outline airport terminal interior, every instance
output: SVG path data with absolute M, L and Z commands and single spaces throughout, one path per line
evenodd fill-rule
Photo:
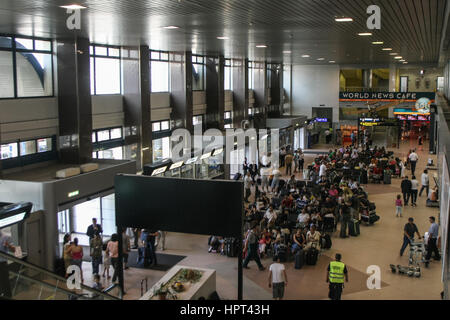
M 444 0 L 332 0 L 310 1 L 203 0 L 79 1 L 0 0 L 0 298 L 15 300 L 270 300 L 281 297 L 286 300 L 449 300 L 449 230 L 450 92 L 450 1 Z M 327 271 L 339 255 L 349 278 L 340 294 L 326 280 L 334 281 Z M 277 291 L 275 260 L 284 265 L 288 285 Z

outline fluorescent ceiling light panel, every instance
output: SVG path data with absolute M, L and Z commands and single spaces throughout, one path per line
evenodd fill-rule
M 401 56 L 397 56 L 393 59 L 397 59 L 398 60 L 404 58 Z
M 267 45 L 256 45 L 256 48 L 267 48 Z
M 359 36 L 372 36 L 372 33 L 368 32 L 364 33 L 358 33 Z
M 311 56 L 309 55 L 302 55 L 302 58 L 309 58 Z
M 74 10 L 79 9 L 86 9 L 86 7 L 76 4 L 72 4 L 70 5 L 66 5 L 60 6 L 61 8 Z
M 381 45 L 385 43 L 381 41 L 375 41 L 371 43 L 375 45 Z
M 166 29 L 177 29 L 180 27 L 176 26 L 166 26 L 162 28 Z
M 222 40 L 228 40 L 229 38 L 230 37 L 222 36 L 218 36 L 217 39 Z
M 353 18 L 347 17 L 343 17 L 341 18 L 335 18 L 335 21 L 338 22 L 353 22 Z
M 394 49 L 390 48 L 384 48 L 381 50 L 386 51 L 391 51 Z

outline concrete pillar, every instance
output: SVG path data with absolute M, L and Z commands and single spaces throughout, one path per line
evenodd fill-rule
M 81 38 L 67 40 L 67 39 L 58 40 L 56 53 L 57 61 L 58 105 L 59 134 L 60 138 L 59 145 L 59 156 L 60 160 L 66 163 L 80 164 L 88 162 L 92 159 L 92 111 L 90 85 L 90 62 L 89 39 Z
M 363 84 L 363 88 L 366 89 L 372 89 L 373 85 L 372 84 L 372 70 L 370 69 L 363 69 L 362 76 Z
M 205 130 L 212 128 L 215 129 L 224 130 L 225 95 L 224 94 L 224 72 L 225 60 L 223 56 L 216 58 L 206 58 L 206 99 L 207 107 L 205 123 L 206 122 Z
M 393 64 L 392 63 L 389 67 L 389 92 L 396 92 L 397 67 Z
M 170 68 L 171 96 L 172 117 L 175 123 L 175 128 L 184 128 L 188 130 L 193 134 L 193 104 L 192 81 L 192 52 L 175 52 L 170 54 L 169 63 Z
M 233 91 L 233 128 L 241 128 L 241 124 L 243 120 L 247 120 L 248 118 L 249 95 L 248 94 L 248 59 L 233 59 L 232 62 Z
M 128 159 L 136 159 L 137 171 L 141 171 L 144 165 L 152 162 L 152 136 L 150 104 L 150 53 L 148 45 L 138 47 L 123 47 L 122 52 L 123 88 L 124 114 L 125 136 L 126 153 Z

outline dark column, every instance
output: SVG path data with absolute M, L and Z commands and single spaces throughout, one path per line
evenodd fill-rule
M 271 72 L 271 105 L 276 106 L 278 107 L 274 113 L 275 116 L 280 117 L 282 113 L 281 111 L 282 105 L 282 72 L 281 65 L 276 64 L 272 64 L 272 67 L 270 71 L 267 72 Z
M 171 53 L 169 58 L 170 70 L 171 95 L 172 118 L 175 122 L 175 128 L 185 128 L 193 134 L 193 124 L 192 120 L 193 116 L 193 105 L 192 82 L 192 52 L 187 52 L 185 53 Z
M 222 130 L 224 129 L 224 114 L 225 110 L 224 103 L 225 105 L 224 86 L 224 70 L 225 60 L 223 56 L 216 58 L 206 58 L 206 101 L 207 105 L 206 116 L 206 129 L 210 129 L 210 128 Z
M 263 112 L 258 113 L 254 117 L 254 127 L 258 129 L 266 128 L 268 92 L 267 85 L 267 62 L 253 62 L 254 89 L 255 106 L 254 107 L 258 108 L 262 108 Z
M 92 111 L 90 85 L 90 68 L 89 39 L 76 38 L 75 40 L 59 40 L 57 46 L 57 56 L 58 106 L 59 130 L 60 139 L 59 148 L 60 159 L 64 162 L 78 164 L 87 162 L 92 159 Z
M 144 164 L 152 163 L 152 140 L 150 102 L 150 67 L 149 50 L 148 46 L 141 46 L 139 47 L 122 47 L 123 90 L 124 112 L 125 140 L 127 158 L 132 158 L 136 160 L 138 172 L 142 170 Z
M 248 108 L 249 104 L 248 91 L 248 59 L 233 59 L 232 62 L 233 91 L 233 128 L 241 128 L 242 121 L 248 119 Z

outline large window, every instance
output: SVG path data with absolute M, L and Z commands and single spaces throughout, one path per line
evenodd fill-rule
M 52 42 L 48 39 L 40 39 L 24 37 L 6 36 L 0 36 L 0 98 L 11 98 L 32 97 L 53 96 L 53 74 L 52 51 Z
M 248 66 L 248 89 L 254 89 L 254 81 L 253 66 L 253 62 L 251 61 L 249 61 Z
M 224 90 L 232 90 L 232 74 L 231 61 L 230 59 L 226 59 L 225 61 L 224 74 Z
M 165 137 L 160 139 L 156 139 L 152 141 L 153 151 L 153 162 L 157 162 L 171 157 L 170 146 L 170 137 Z
M 91 94 L 95 95 L 106 94 L 121 94 L 121 73 L 120 50 L 118 47 L 91 45 L 90 50 Z
M 124 143 L 123 136 L 123 131 L 122 127 L 116 127 L 112 128 L 107 128 L 94 130 L 92 134 L 93 150 L 92 158 L 97 159 L 107 159 L 124 160 L 124 154 L 123 147 Z
M 157 51 L 150 51 L 151 67 L 151 92 L 170 92 L 169 83 L 169 65 L 168 56 L 169 56 L 167 52 Z
M 196 91 L 200 91 L 204 90 L 205 86 L 205 70 L 204 57 L 200 56 L 192 55 L 192 65 L 193 63 L 192 71 L 192 75 L 193 81 L 192 86 L 192 90 Z
M 166 131 L 170 130 L 170 122 L 169 120 L 165 120 L 163 121 L 157 121 L 152 123 L 152 132 L 157 132 Z

